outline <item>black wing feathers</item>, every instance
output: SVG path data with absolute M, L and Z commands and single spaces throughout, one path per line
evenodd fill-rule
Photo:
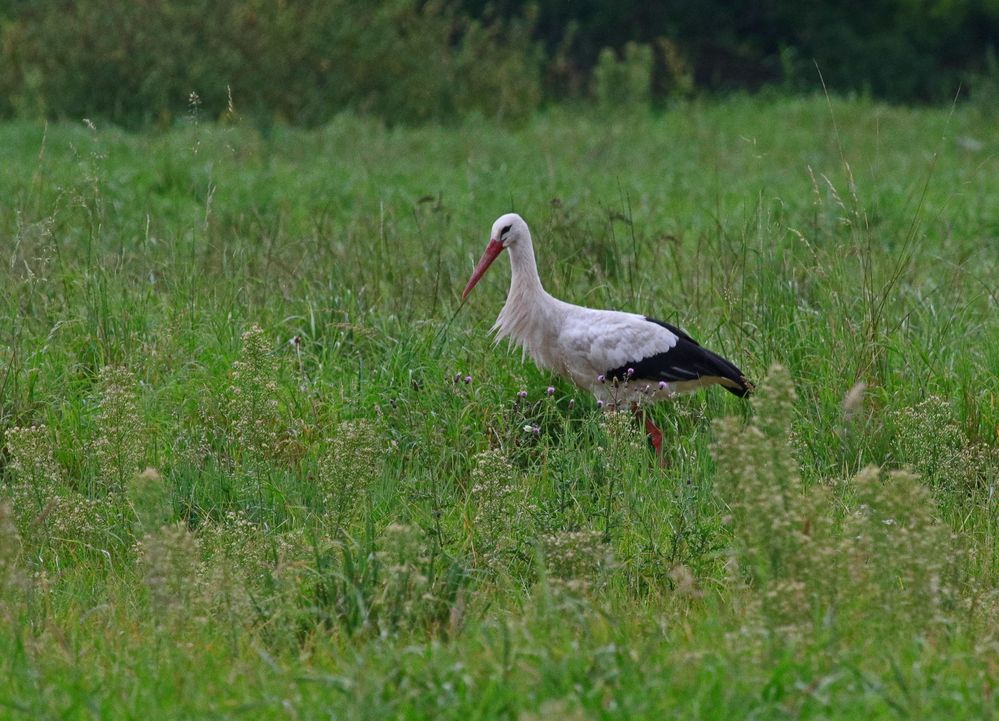
M 648 321 L 663 327 L 674 333 L 678 339 L 677 344 L 670 350 L 631 362 L 621 367 L 609 370 L 605 375 L 610 380 L 627 380 L 628 370 L 633 369 L 632 380 L 677 382 L 692 381 L 705 376 L 717 376 L 732 381 L 737 387 L 721 384 L 730 392 L 741 397 L 747 397 L 752 390 L 742 373 L 734 364 L 709 350 L 704 348 L 686 333 L 674 326 L 664 322 L 646 317 Z

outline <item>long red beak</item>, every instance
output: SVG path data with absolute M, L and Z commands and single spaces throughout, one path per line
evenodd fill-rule
M 491 239 L 487 245 L 481 258 L 475 268 L 462 294 L 462 300 L 466 299 L 473 288 L 485 273 L 488 268 L 504 248 L 502 242 L 496 239 Z

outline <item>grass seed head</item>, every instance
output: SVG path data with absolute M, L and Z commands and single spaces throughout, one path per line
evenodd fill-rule
M 606 450 L 608 454 L 618 460 L 617 455 L 639 453 L 643 448 L 642 440 L 643 434 L 638 432 L 634 426 L 632 414 L 623 410 L 613 410 L 604 413 L 601 419 L 601 424 L 607 436 L 607 444 Z
M 60 486 L 62 473 L 54 457 L 52 440 L 48 428 L 44 425 L 33 425 L 29 427 L 20 427 L 9 428 L 5 435 L 6 447 L 9 458 L 8 467 L 15 483 L 30 484 L 36 488 L 50 490 Z
M 521 711 L 517 717 L 517 721 L 548 721 L 554 719 L 561 721 L 586 721 L 590 718 L 577 700 L 571 697 L 563 699 L 545 701 L 538 707 L 537 711 Z
M 547 535 L 542 538 L 543 553 L 550 586 L 555 590 L 566 592 L 572 595 L 582 595 L 596 588 L 605 580 L 606 572 L 612 564 L 612 554 L 609 546 L 604 543 L 602 534 L 597 530 L 585 529 L 574 531 L 563 531 Z
M 868 595 L 883 616 L 897 624 L 927 626 L 945 620 L 956 612 L 973 579 L 967 574 L 964 548 L 948 526 L 937 519 L 937 506 L 930 491 L 918 476 L 908 471 L 884 472 L 875 467 L 867 467 L 850 482 L 856 498 L 844 523 L 844 536 L 852 540 L 855 562 L 864 565 L 852 567 L 851 580 L 864 582 L 859 591 Z
M 278 636 L 294 635 L 294 626 L 300 618 L 303 594 L 315 572 L 315 547 L 306 537 L 303 529 L 299 528 L 278 532 L 253 522 L 241 512 L 229 511 L 222 518 L 210 521 L 198 529 L 197 538 L 204 561 L 199 567 L 200 583 L 198 598 L 208 613 L 229 618 L 232 623 L 245 624 L 249 618 L 263 623 Z M 320 540 L 319 545 L 325 547 L 326 541 Z
M 858 380 L 844 396 L 842 404 L 842 412 L 844 420 L 849 421 L 854 419 L 863 411 L 867 388 L 867 383 Z
M 139 411 L 135 377 L 126 368 L 118 366 L 105 366 L 101 371 L 98 381 L 99 391 L 95 421 L 97 432 L 92 444 L 92 450 L 97 468 L 97 488 L 113 491 L 123 490 L 126 484 L 139 471 L 144 454 L 145 430 Z
M 50 489 L 41 494 L 32 485 L 16 484 L 6 488 L 5 494 L 12 508 L 23 543 L 34 555 L 44 550 L 55 553 L 63 564 L 71 559 L 95 553 L 103 554 L 110 547 L 118 545 L 122 538 L 127 538 L 130 531 L 122 513 L 120 494 L 104 494 L 91 498 L 70 489 Z
M 385 463 L 385 455 L 377 428 L 370 420 L 359 419 L 343 421 L 339 424 L 329 442 L 327 451 L 318 461 L 318 489 L 323 507 L 337 528 L 348 525 L 361 509 L 365 500 L 382 475 Z
M 988 452 L 970 443 L 960 426 L 951 404 L 940 396 L 931 396 L 914 406 L 893 411 L 890 416 L 890 421 L 896 431 L 891 450 L 897 465 L 910 467 L 919 475 L 933 485 L 949 489 L 966 489 L 978 485 L 988 474 Z
M 150 601 L 161 625 L 170 626 L 184 619 L 197 615 L 199 596 L 200 547 L 198 539 L 192 534 L 184 523 L 168 524 L 144 536 L 138 545 L 138 554 L 142 570 L 143 582 L 150 594 Z
M 500 449 L 491 449 L 477 454 L 471 474 L 469 498 L 471 502 L 471 538 L 476 554 L 486 567 L 494 567 L 523 541 L 527 523 L 526 500 L 517 482 L 517 475 L 513 466 Z
M 233 363 L 226 402 L 227 412 L 233 436 L 233 443 L 237 453 L 253 459 L 274 456 L 279 452 L 280 406 L 278 399 L 278 386 L 279 368 L 266 335 L 260 326 L 254 324 L 241 336 L 241 348 L 239 358 Z

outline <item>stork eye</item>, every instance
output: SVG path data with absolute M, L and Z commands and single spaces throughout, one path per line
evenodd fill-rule
M 510 231 L 512 226 L 511 225 L 507 225 L 501 229 L 501 237 L 505 235 Z

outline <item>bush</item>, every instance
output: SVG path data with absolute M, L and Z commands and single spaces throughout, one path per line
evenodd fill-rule
M 612 110 L 627 110 L 642 106 L 648 106 L 651 98 L 653 58 L 651 46 L 632 43 L 627 43 L 624 48 L 623 57 L 619 59 L 612 49 L 604 47 L 599 56 L 598 61 L 593 73 L 593 93 L 601 108 Z
M 165 123 L 191 111 L 217 118 L 236 112 L 268 121 L 276 119 L 307 125 L 321 124 L 344 110 L 373 113 L 392 123 L 438 120 L 473 111 L 503 118 L 519 118 L 534 110 L 540 98 L 540 61 L 532 46 L 530 25 L 518 19 L 487 25 L 469 20 L 444 3 L 407 0 L 367 3 L 362 0 L 309 0 L 280 4 L 265 0 L 151 0 L 139 4 L 126 0 L 43 0 L 8 11 L 3 37 L 0 95 L 9 98 L 1 112 L 53 117 L 103 117 L 122 124 Z

